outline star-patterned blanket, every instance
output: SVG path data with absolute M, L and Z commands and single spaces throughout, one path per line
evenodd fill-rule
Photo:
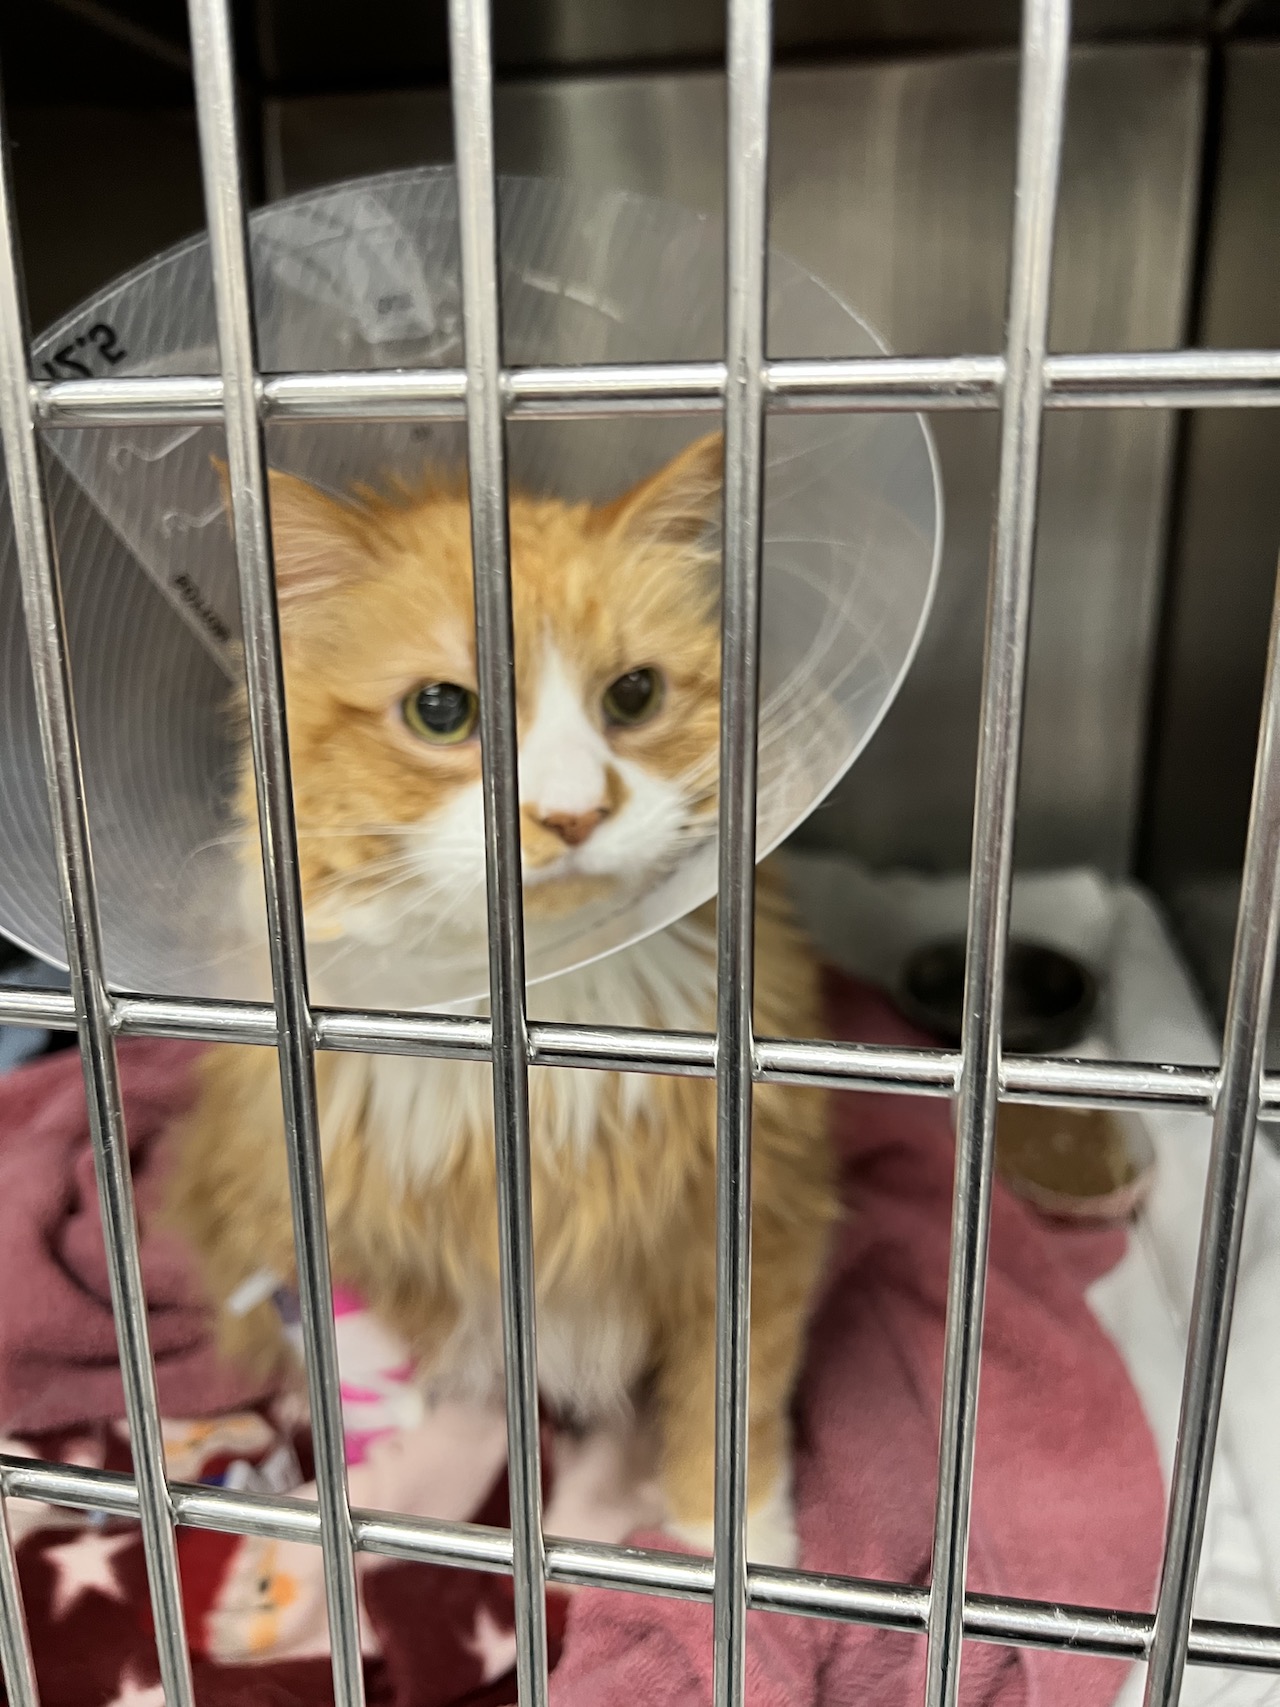
M 803 1566 L 916 1584 L 928 1581 L 946 1286 L 953 1148 L 947 1104 L 934 1099 L 845 1093 L 832 1106 L 852 1207 L 836 1247 L 796 1399 L 795 1500 Z M 1086 1303 L 1087 1285 L 1119 1260 L 1126 1234 L 1053 1228 L 998 1187 L 994 1201 L 969 1584 L 988 1593 L 1149 1608 L 1159 1556 L 1163 1495 L 1155 1447 L 1125 1366 Z M 0 1454 L 120 1470 L 131 1466 L 77 1059 L 62 1054 L 0 1078 Z M 190 1093 L 190 1047 L 139 1039 L 119 1049 L 169 1467 L 173 1479 L 307 1496 L 312 1472 L 306 1417 L 296 1397 L 258 1392 L 217 1363 L 187 1263 L 153 1218 L 166 1127 Z M 10 1498 L 8 1507 L 43 1707 L 160 1707 L 161 1693 L 138 1525 Z M 319 1548 L 182 1528 L 178 1540 L 187 1628 L 200 1707 L 321 1707 L 332 1699 Z M 359 1507 L 503 1525 L 506 1519 L 505 1429 L 500 1411 L 406 1404 L 394 1347 L 360 1345 L 358 1302 L 338 1297 L 351 1499 Z M 481 1707 L 514 1701 L 512 1595 L 506 1577 L 360 1555 L 358 1572 L 367 1690 L 372 1707 Z M 553 1707 L 706 1707 L 711 1680 L 709 1607 L 600 1589 L 552 1590 L 548 1597 Z M 749 1621 L 749 1707 L 897 1707 L 922 1696 L 924 1644 L 905 1634 L 755 1612 Z M 583 1438 L 543 1427 L 545 1520 L 548 1533 L 668 1547 L 640 1433 L 619 1424 Z M 1107 1707 L 1126 1674 L 1117 1662 L 966 1643 L 961 1694 L 968 1707 Z M 828 1007 L 831 1036 L 900 1044 L 918 1041 L 873 991 L 833 977 Z
M 43 1707 L 162 1707 L 139 1525 L 15 1498 L 8 1501 L 9 1529 L 17 1550 Z M 310 1545 L 183 1528 L 177 1537 L 185 1616 L 200 1707 L 280 1707 L 331 1700 L 321 1553 Z M 362 1639 L 372 1704 L 421 1707 L 509 1702 L 515 1647 L 510 1579 L 361 1555 L 358 1566 Z M 377 1444 L 349 1472 L 354 1504 L 506 1524 L 505 1431 L 501 1415 L 461 1406 L 439 1408 L 419 1427 Z M 297 1401 L 287 1400 L 224 1417 L 163 1425 L 167 1467 L 174 1480 L 311 1496 L 308 1433 Z M 576 1438 L 545 1431 L 543 1442 L 548 1492 L 547 1521 L 567 1532 L 615 1541 L 653 1517 L 631 1472 L 627 1430 Z M 34 1447 L 60 1462 L 111 1470 L 130 1469 L 127 1424 L 114 1422 L 38 1440 L 0 1439 L 0 1453 L 29 1458 Z M 553 1658 L 559 1653 L 567 1600 L 553 1590 L 548 1607 Z

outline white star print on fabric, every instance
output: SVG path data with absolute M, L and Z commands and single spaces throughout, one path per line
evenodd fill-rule
M 158 1683 L 148 1686 L 138 1684 L 130 1671 L 126 1670 L 120 1680 L 121 1685 L 120 1692 L 106 1707 L 166 1707 L 165 1698 L 162 1686 Z
M 64 1618 L 86 1592 L 97 1592 L 116 1601 L 125 1601 L 125 1593 L 116 1576 L 113 1561 L 116 1554 L 135 1543 L 136 1532 L 108 1535 L 83 1532 L 74 1540 L 49 1549 L 44 1556 L 55 1576 L 51 1601 L 51 1615 L 54 1620 Z
M 488 1608 L 482 1605 L 478 1610 L 472 1638 L 466 1645 L 482 1664 L 482 1682 L 489 1683 L 503 1676 L 514 1667 L 517 1654 L 517 1644 L 514 1630 L 500 1627 Z

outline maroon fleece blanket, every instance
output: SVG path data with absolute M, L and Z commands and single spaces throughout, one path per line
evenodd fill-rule
M 941 1100 L 845 1093 L 832 1110 L 853 1201 L 812 1330 L 797 1406 L 796 1501 L 804 1567 L 916 1583 L 928 1581 L 952 1171 L 949 1107 Z M 970 1568 L 974 1590 L 1136 1608 L 1152 1605 L 1164 1499 L 1154 1444 L 1120 1357 L 1087 1306 L 1085 1289 L 1123 1254 L 1124 1234 L 1054 1229 L 997 1187 L 994 1205 Z M 129 1462 L 78 1063 L 62 1054 L 0 1079 L 0 1416 L 3 1451 L 126 1469 Z M 144 1265 L 164 1413 L 174 1476 L 288 1489 L 308 1476 L 306 1427 L 217 1364 L 182 1251 L 149 1225 L 167 1122 L 189 1093 L 190 1047 L 144 1040 L 121 1045 L 121 1069 L 143 1231 Z M 137 1528 L 14 1500 L 8 1503 L 44 1707 L 162 1707 Z M 179 1540 L 200 1707 L 313 1707 L 332 1698 L 323 1638 L 301 1614 L 318 1593 L 315 1548 L 287 1561 L 263 1543 L 185 1530 Z M 510 1585 L 502 1578 L 383 1560 L 361 1561 L 361 1593 L 369 1700 L 377 1707 L 469 1707 L 513 1701 Z M 707 1607 L 596 1590 L 549 1596 L 556 1707 L 635 1701 L 650 1707 L 700 1707 L 710 1699 L 710 1621 Z M 749 1622 L 750 1707 L 896 1707 L 921 1699 L 924 1651 L 919 1637 L 758 1613 Z M 1103 1707 L 1125 1675 L 1116 1661 L 968 1643 L 961 1677 L 964 1707 Z M 547 1494 L 579 1532 L 605 1536 L 627 1500 L 583 1474 L 547 1433 Z M 875 993 L 833 978 L 828 1009 L 832 1035 L 870 1041 L 918 1041 Z M 505 1521 L 505 1476 L 456 1430 L 439 1461 L 452 1497 L 468 1482 L 448 1453 L 473 1454 L 471 1516 L 491 1524 Z M 638 1539 L 671 1547 L 664 1534 L 641 1530 Z

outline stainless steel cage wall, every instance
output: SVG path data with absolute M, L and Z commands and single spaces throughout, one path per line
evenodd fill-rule
M 220 377 L 33 382 L 8 176 L 0 181 L 0 415 L 59 868 L 72 991 L 5 990 L 0 1020 L 77 1030 L 83 1062 L 136 1477 L 0 1457 L 3 1493 L 141 1519 L 165 1699 L 174 1707 L 193 1702 L 173 1532 L 178 1524 L 319 1543 L 324 1552 L 336 1701 L 354 1707 L 363 1697 L 354 1572 L 356 1551 L 514 1574 L 521 1702 L 546 1702 L 545 1580 L 713 1601 L 717 1707 L 742 1702 L 747 1608 L 868 1623 L 928 1640 L 928 1707 L 955 1703 L 963 1638 L 1148 1660 L 1148 1707 L 1176 1702 L 1186 1662 L 1280 1672 L 1280 1628 L 1190 1618 L 1219 1410 L 1252 1144 L 1259 1113 L 1280 1112 L 1280 1077 L 1262 1072 L 1280 885 L 1280 608 L 1273 627 L 1221 1067 L 1002 1058 L 999 1044 L 1043 410 L 1280 406 L 1280 351 L 1049 355 L 1045 346 L 1069 38 L 1068 0 L 1024 0 L 1012 261 L 1003 355 L 769 362 L 764 344 L 771 15 L 768 0 L 728 0 L 727 318 L 724 362 L 503 372 L 500 361 L 489 17 L 485 0 L 450 0 L 451 75 L 460 191 L 466 369 L 458 371 L 260 375 L 257 371 L 227 0 L 189 0 L 199 131 L 219 328 Z M 750 1020 L 761 449 L 768 410 L 1000 409 L 1002 418 L 975 807 L 964 1040 L 959 1052 L 753 1038 Z M 720 929 L 716 1036 L 528 1022 L 525 1010 L 504 457 L 506 417 L 631 412 L 724 413 L 727 444 L 721 770 Z M 309 1003 L 264 477 L 262 430 L 267 419 L 419 419 L 442 414 L 467 419 L 480 667 L 493 1020 L 315 1008 Z M 1213 1113 L 1213 1138 L 1161 1587 L 1155 1615 L 965 1594 L 965 1574 L 996 1107 L 998 1098 L 1112 1108 L 1175 1107 Z M 63 618 L 42 473 L 40 434 L 48 426 L 210 419 L 226 423 L 274 984 L 273 1005 L 113 996 L 105 981 Z M 760 1080 L 958 1097 L 958 1139 L 932 1588 L 747 1566 L 744 1547 L 751 1091 Z M 716 1076 L 719 1132 L 715 1561 L 543 1537 L 536 1409 L 527 1075 L 530 1065 Z M 352 1511 L 344 1469 L 314 1080 L 315 1049 L 449 1056 L 493 1062 L 512 1498 L 511 1531 Z M 256 1044 L 279 1051 L 317 1470 L 316 1504 L 166 1482 L 114 1043 L 137 1034 Z M 8 1526 L 0 1525 L 0 1662 L 12 1707 L 38 1703 Z

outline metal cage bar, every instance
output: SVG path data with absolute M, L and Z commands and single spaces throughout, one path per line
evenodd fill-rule
M 488 912 L 494 1127 L 517 1652 L 518 1696 L 524 1707 L 542 1707 L 547 1695 L 547 1650 L 536 1347 L 526 1001 L 516 734 L 516 698 L 507 509 L 505 434 L 500 391 L 501 351 L 496 180 L 493 155 L 492 66 L 488 0 L 449 0 L 450 62 L 457 164 L 469 481 L 473 549 Z
M 1179 1421 L 1164 1557 L 1145 1697 L 1146 1707 L 1175 1707 L 1185 1664 L 1227 1360 L 1229 1331 L 1239 1264 L 1274 974 L 1280 898 L 1280 580 L 1278 576 L 1273 607 L 1266 680 L 1223 1041 L 1221 1094 L 1215 1113 Z
M 29 1638 L 25 1621 L 17 1563 L 8 1517 L 6 1500 L 0 1496 L 0 1675 L 10 1707 L 39 1707 L 39 1698 Z
M 1009 1056 L 1000 1063 L 1000 1096 L 1008 1101 L 1119 1110 L 1166 1109 L 1212 1114 L 1221 1095 L 1220 1070 L 1187 1064 Z M 844 1042 L 756 1038 L 754 1071 L 758 1081 L 951 1097 L 957 1093 L 961 1059 L 958 1051 Z M 712 1034 L 532 1021 L 528 1027 L 528 1064 L 699 1077 L 714 1077 L 715 1040 Z M 311 1010 L 316 1047 L 343 1052 L 415 1055 L 488 1061 L 493 1027 L 487 1018 L 446 1014 L 318 1007 Z M 274 1009 L 263 1003 L 131 995 L 114 998 L 110 1013 L 115 1034 L 276 1046 L 278 1035 Z M 59 992 L 20 987 L 0 989 L 0 1022 L 74 1030 L 76 1019 L 72 997 Z M 1280 1119 L 1280 1073 L 1262 1078 L 1260 1115 Z
M 1052 255 L 1070 37 L 1070 0 L 1024 0 L 1014 216 L 1006 333 L 1005 380 L 976 781 L 943 1382 L 938 1484 L 933 1546 L 926 1697 L 929 1707 L 954 1707 L 958 1689 L 1001 1054 L 1001 1020 L 1011 898 L 1017 788 L 1030 617 Z
M 31 398 L 27 331 L 6 139 L 0 113 L 0 419 L 59 885 L 114 1321 L 116 1330 L 161 1680 L 172 1707 L 193 1707 L 193 1690 L 153 1358 L 151 1350 L 128 1150 L 110 1011 L 76 724 L 65 620 Z M 5 1637 L 5 1665 L 18 1658 L 11 1632 Z
M 237 120 L 231 27 L 227 0 L 188 0 L 193 69 L 222 384 L 229 487 L 244 631 L 244 659 L 256 792 L 297 1274 L 323 1545 L 325 1590 L 337 1707 L 363 1707 L 364 1684 L 332 1297 L 298 854 L 286 726 L 284 684 L 271 550 L 263 430 L 255 402 L 256 342 Z
M 1258 1114 L 1280 1115 L 1280 1075 L 1261 1071 L 1280 884 L 1280 599 L 1278 595 L 1222 1067 L 1001 1057 L 998 1031 L 1043 409 L 1280 407 L 1280 352 L 1262 350 L 1047 354 L 1044 342 L 1068 40 L 1068 0 L 1024 0 L 1018 164 L 1006 348 L 1002 354 L 769 362 L 765 349 L 769 0 L 730 0 L 726 360 L 505 370 L 502 366 L 487 0 L 450 0 L 450 26 L 464 288 L 464 369 L 262 375 L 257 372 L 226 0 L 189 0 L 222 374 L 34 383 L 30 373 L 7 178 L 0 195 L 0 405 L 72 970 L 72 992 L 0 991 L 0 1017 L 79 1031 L 137 1477 L 0 1458 L 2 1493 L 138 1518 L 143 1528 L 164 1691 L 172 1707 L 190 1707 L 191 1687 L 174 1546 L 174 1523 L 305 1541 L 324 1547 L 337 1700 L 353 1707 L 363 1699 L 353 1559 L 356 1551 L 508 1573 L 515 1578 L 520 1700 L 546 1702 L 544 1581 L 589 1584 L 713 1602 L 717 1707 L 741 1702 L 747 1608 L 866 1623 L 927 1636 L 929 1707 L 952 1707 L 962 1637 L 1149 1660 L 1148 1707 L 1173 1707 L 1186 1662 L 1280 1672 L 1280 1628 L 1190 1618 L 1221 1389 L 1252 1142 Z M 753 1038 L 750 1012 L 761 444 L 768 412 L 999 409 L 1004 414 L 975 817 L 964 1044 L 960 1051 Z M 717 1029 L 715 1035 L 526 1022 L 503 420 L 637 413 L 725 416 L 727 442 Z M 467 420 L 477 590 L 493 1019 L 309 1006 L 261 438 L 266 421 Z M 1155 1615 L 966 1594 L 964 1581 L 996 1097 L 1035 1102 L 1213 1112 L 1215 1125 L 1161 1595 Z M 110 995 L 105 986 L 65 638 L 37 437 L 41 428 L 223 420 L 226 424 L 273 965 L 274 1004 Z M 749 1113 L 756 1080 L 960 1097 L 952 1260 L 932 1588 L 747 1566 L 744 1543 L 750 1236 Z M 686 1074 L 718 1078 L 716 1516 L 713 1560 L 541 1536 L 527 1083 L 528 1065 Z M 349 1511 L 343 1460 L 314 1078 L 315 1048 L 492 1061 L 513 1514 L 510 1531 Z M 114 1052 L 115 1037 L 139 1034 L 243 1042 L 279 1050 L 318 1469 L 318 1503 L 166 1484 Z M 14 1707 L 37 1701 L 8 1526 L 0 1536 L 0 1663 Z
M 1151 1648 L 1153 1614 L 967 1593 L 964 1604 L 964 1634 L 969 1639 L 1134 1660 L 1142 1660 Z M 752 1609 L 854 1623 L 919 1635 L 926 1631 L 929 1591 L 921 1586 L 749 1565 L 748 1604 Z M 681 1554 L 548 1538 L 546 1552 L 548 1581 L 707 1601 L 713 1593 L 713 1562 Z M 353 1518 L 357 1547 L 382 1557 L 509 1574 L 513 1553 L 510 1531 L 355 1510 Z M 179 1522 L 192 1527 L 319 1544 L 320 1516 L 315 1503 L 237 1493 L 197 1485 L 173 1484 L 174 1505 Z M 0 1457 L 0 1477 L 10 1497 L 27 1497 L 124 1516 L 137 1515 L 137 1490 L 128 1475 Z M 1188 1657 L 1192 1664 L 1280 1674 L 1280 1627 L 1198 1619 L 1192 1623 Z
M 1056 354 L 1044 358 L 1045 406 L 1052 409 L 1123 408 L 1201 409 L 1280 406 L 1280 351 L 1187 350 L 1109 354 Z M 813 411 L 994 409 L 1000 407 L 1006 376 L 1003 354 L 765 361 L 767 405 L 778 411 Z M 528 418 L 615 416 L 635 411 L 680 414 L 719 414 L 726 385 L 724 362 L 504 369 L 500 389 L 507 415 Z M 330 421 L 463 419 L 466 373 L 458 368 L 258 376 L 256 392 L 264 419 Z M 37 381 L 31 387 L 42 426 L 100 426 L 195 423 L 220 417 L 222 381 L 206 375 Z
M 720 706 L 716 1025 L 716 1314 L 713 1643 L 715 1707 L 741 1707 L 745 1690 L 747 1590 L 746 1532 L 751 1254 L 751 1151 L 754 1068 L 753 1022 L 757 774 L 768 230 L 768 135 L 772 13 L 770 0 L 728 0 L 726 182 L 726 273 L 722 613 Z

